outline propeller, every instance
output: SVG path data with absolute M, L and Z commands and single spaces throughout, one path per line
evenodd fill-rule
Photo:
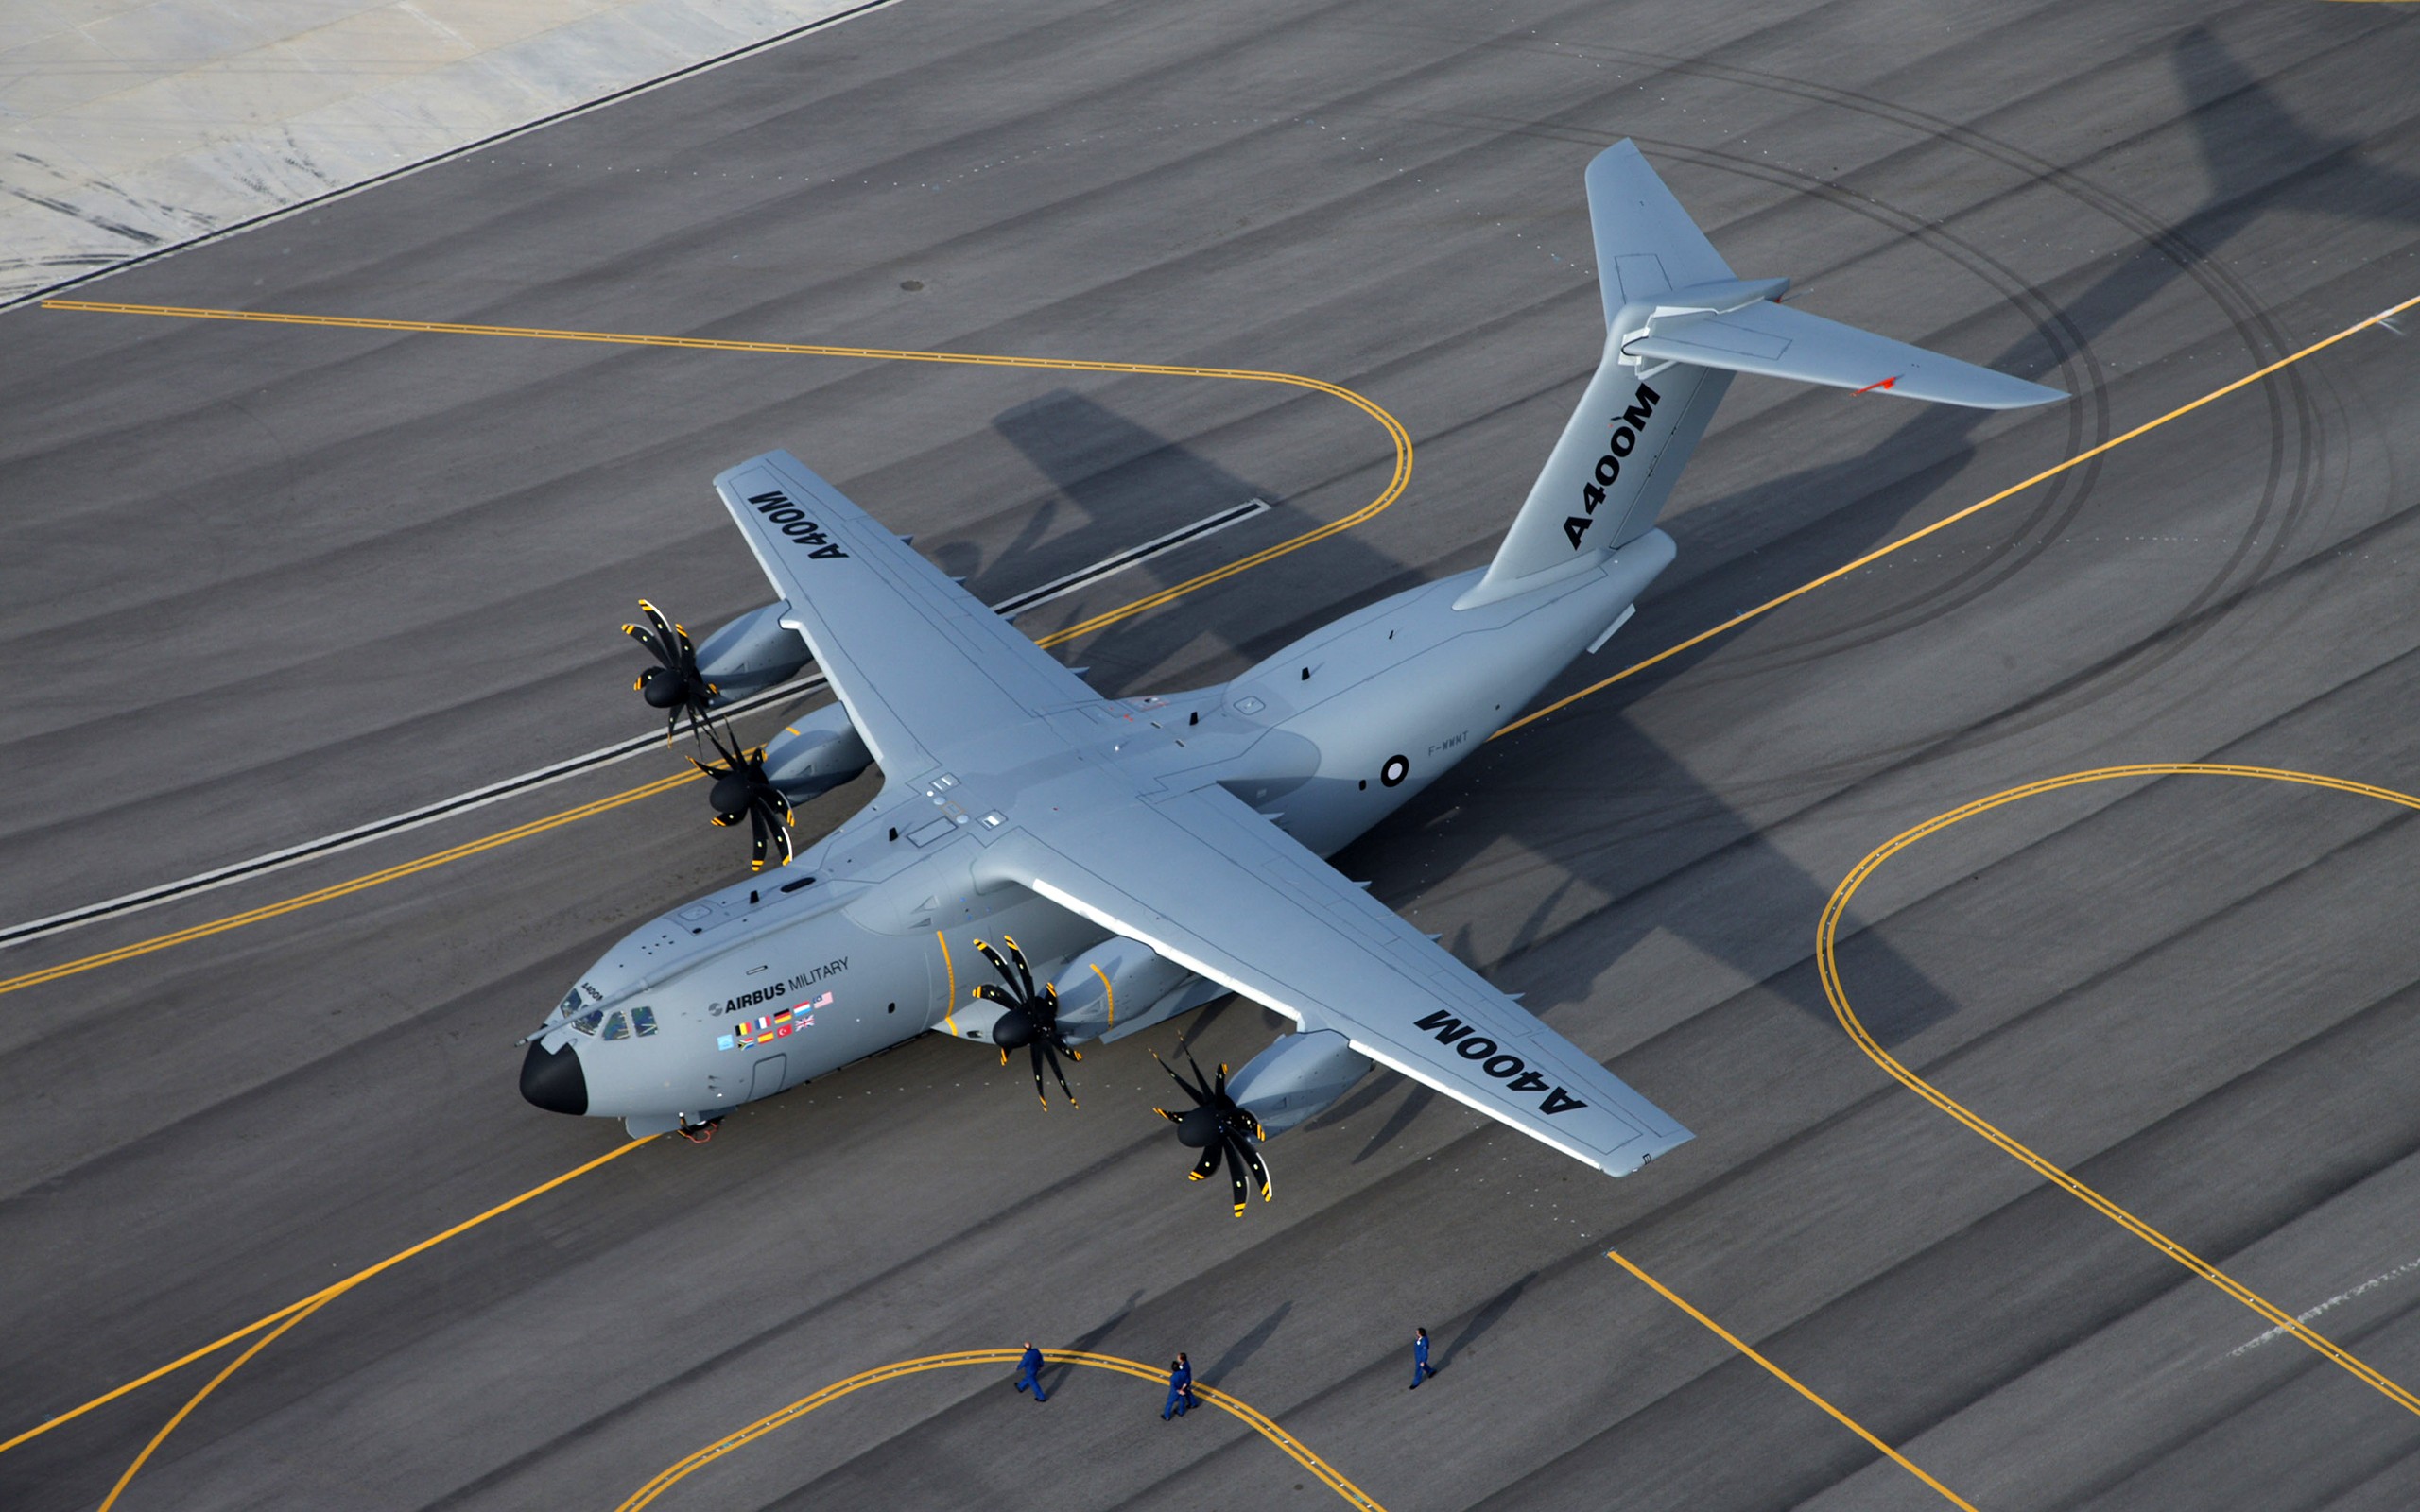
M 1078 1107 L 1060 1066 L 1060 1054 L 1080 1063 L 1081 1055 L 1068 1044 L 1058 1027 L 1059 1002 L 1054 985 L 1044 984 L 1037 994 L 1029 966 L 1013 937 L 1003 936 L 1008 954 L 1007 960 L 986 941 L 976 939 L 975 947 L 994 967 L 1006 986 L 978 983 L 972 988 L 975 997 L 998 1005 L 1005 1010 L 992 1029 L 993 1040 L 1000 1050 L 1002 1066 L 1007 1066 L 1010 1051 L 1022 1045 L 1029 1049 L 1036 1090 L 1046 1110 L 1048 1106 L 1042 1077 L 1046 1061 L 1072 1108 Z
M 683 712 L 689 715 L 693 730 L 703 726 L 707 706 L 719 690 L 701 675 L 691 642 L 683 627 L 669 622 L 655 606 L 643 598 L 638 602 L 648 624 L 626 624 L 622 629 L 655 657 L 659 664 L 643 670 L 633 685 L 649 706 L 667 711 L 667 741 L 674 734 Z
M 1188 1051 L 1186 1057 L 1195 1078 L 1190 1082 L 1162 1060 L 1161 1065 L 1192 1100 L 1194 1107 L 1181 1114 L 1165 1108 L 1154 1109 L 1176 1125 L 1182 1145 L 1202 1150 L 1202 1157 L 1188 1175 L 1188 1180 L 1201 1181 L 1218 1173 L 1224 1156 L 1232 1180 L 1235 1217 L 1242 1217 L 1248 1201 L 1247 1174 L 1257 1183 L 1264 1202 L 1273 1198 L 1273 1183 L 1253 1142 L 1267 1138 L 1258 1121 L 1226 1092 L 1228 1067 L 1220 1063 L 1215 1080 L 1205 1077 Z
M 735 737 L 728 747 L 710 724 L 702 726 L 719 759 L 711 764 L 691 757 L 691 765 L 714 779 L 709 799 L 715 811 L 714 824 L 718 827 L 734 827 L 744 817 L 752 822 L 753 844 L 751 871 L 763 869 L 769 852 L 778 851 L 777 866 L 786 866 L 794 853 L 788 831 L 794 816 L 788 799 L 767 777 L 763 763 L 764 747 L 743 750 Z

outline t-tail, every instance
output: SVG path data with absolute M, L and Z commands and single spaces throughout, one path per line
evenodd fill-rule
M 1624 140 L 1592 160 L 1585 176 L 1607 330 L 1602 360 L 1485 576 L 1456 606 L 1468 608 L 1527 591 L 1543 575 L 1617 550 L 1651 530 L 1736 372 L 1756 373 L 1868 392 L 1991 409 L 2025 407 L 2067 397 L 2058 390 L 1873 335 L 1776 302 L 1790 285 L 1788 278 L 1744 281 L 1737 277 L 1633 144 Z

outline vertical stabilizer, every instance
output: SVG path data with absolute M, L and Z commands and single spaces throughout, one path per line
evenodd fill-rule
M 1991 408 L 2019 407 L 2065 397 L 2060 391 L 1859 331 L 1777 302 L 1789 280 L 1739 281 L 1633 144 L 1624 140 L 1599 155 L 1587 167 L 1586 181 L 1606 327 L 1600 364 L 1483 578 L 1457 603 L 1465 608 L 1526 591 L 1537 576 L 1625 545 L 1651 528 L 1736 373 L 1745 371 L 1890 395 Z
M 1663 364 L 1651 379 L 1620 351 L 1624 311 L 1649 306 L 1673 290 L 1718 284 L 1739 287 L 1733 272 L 1634 145 L 1624 140 L 1591 161 L 1585 178 L 1606 327 L 1601 363 L 1543 468 L 1487 574 L 1461 603 L 1478 604 L 1521 591 L 1520 580 L 1624 543 L 1650 529 L 1729 385 L 1730 374 L 1692 366 Z

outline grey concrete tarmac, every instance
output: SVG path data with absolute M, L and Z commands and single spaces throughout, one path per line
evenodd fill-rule
M 1699 1133 L 1667 1161 L 1616 1184 L 1388 1076 L 1271 1148 L 1279 1196 L 1240 1220 L 1183 1178 L 1142 1036 L 1087 1057 L 1071 1113 L 960 1043 L 919 1042 L 733 1117 L 706 1147 L 660 1141 L 379 1277 L 268 1345 L 165 1440 L 120 1506 L 610 1507 L 678 1457 L 828 1383 L 891 1360 L 1035 1340 L 1158 1362 L 1179 1349 L 1390 1507 L 1922 1508 L 1941 1499 L 1602 1257 L 1613 1245 L 1980 1508 L 2385 1509 L 2420 1494 L 2420 1419 L 1891 1083 L 1834 1021 L 1813 962 L 1817 915 L 1858 858 L 1903 829 L 2004 786 L 2114 764 L 2201 760 L 2300 769 L 2420 792 L 2420 333 L 2367 332 L 1484 749 L 1340 861 Z M 1409 492 L 1369 523 L 1062 650 L 1114 694 L 1214 682 L 1355 604 L 1484 560 L 1594 363 L 1600 327 L 1580 172 L 1602 144 L 1635 137 L 1743 275 L 1792 274 L 1805 307 L 2068 387 L 2058 409 L 1982 417 L 1742 380 L 1668 513 L 1681 559 L 1573 689 L 2420 291 L 2420 17 L 2398 6 L 1984 4 L 977 6 L 907 4 L 79 292 L 133 302 L 1281 369 L 1350 385 L 1402 419 L 1418 449 Z M 753 451 L 786 445 L 992 598 L 1256 494 L 1273 513 L 1020 622 L 1039 635 L 1364 507 L 1393 467 L 1384 431 L 1338 401 L 1281 387 L 17 311 L 0 318 L 0 648 L 15 678 L 0 745 L 0 918 L 26 919 L 385 816 L 643 729 L 617 626 L 643 593 L 702 627 L 766 596 L 707 480 Z M 0 1021 L 0 1437 L 45 1418 L 614 1146 L 619 1130 L 521 1104 L 512 1040 L 624 929 L 735 873 L 741 853 L 680 790 L 337 901 L 6 995 Z M 2396 1381 L 2420 1388 L 2419 833 L 2392 802 L 2238 777 L 2097 782 L 1966 820 L 1895 858 L 1858 893 L 1840 963 L 1859 1017 L 1904 1062 Z M 938 1371 L 853 1395 L 699 1472 L 664 1506 L 1317 1506 L 1319 1483 L 1227 1417 L 1161 1425 L 1146 1383 L 1060 1369 L 1041 1408 L 989 1371 Z M 638 762 L 350 855 L 6 954 L 10 974 L 212 920 L 630 787 L 670 761 Z M 0 1504 L 92 1506 L 212 1367 L 190 1369 L 0 1455 Z M 1205 1057 L 1249 1057 L 1275 1024 L 1238 1003 L 1181 1026 Z M 1409 1335 L 1425 1323 L 1445 1371 L 1408 1396 Z

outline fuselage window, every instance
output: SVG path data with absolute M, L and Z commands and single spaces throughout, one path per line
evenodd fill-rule
M 572 1021 L 572 1027 L 583 1034 L 594 1035 L 603 1017 L 603 1009 L 593 1009 Z
M 610 1041 L 627 1039 L 631 1034 L 622 1011 L 616 1010 L 606 1021 L 602 1036 L 603 1040 Z
M 650 1006 L 634 1006 L 631 1011 L 631 1021 L 637 1034 L 641 1037 L 654 1036 L 658 1031 L 656 1018 Z

